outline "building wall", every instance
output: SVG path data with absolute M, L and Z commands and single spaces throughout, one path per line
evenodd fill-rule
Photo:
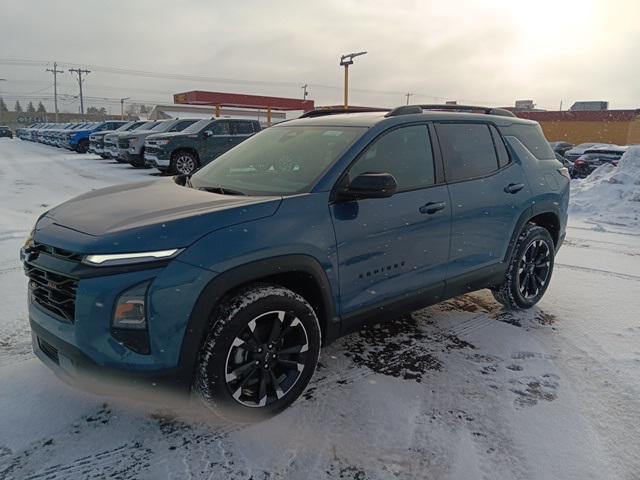
M 624 145 L 628 143 L 635 143 L 630 141 L 630 137 L 636 138 L 636 142 L 640 143 L 640 138 L 637 138 L 640 133 L 640 121 L 636 120 L 632 122 L 628 121 L 611 122 L 601 121 L 546 121 L 542 120 L 540 123 L 548 141 L 566 141 L 575 144 L 590 142 L 613 143 L 613 144 Z M 635 130 L 630 127 L 634 123 Z

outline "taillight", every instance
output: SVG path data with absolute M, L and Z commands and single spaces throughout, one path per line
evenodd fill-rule
M 558 172 L 563 176 L 570 180 L 570 175 L 568 169 L 565 167 L 563 167 L 558 169 Z

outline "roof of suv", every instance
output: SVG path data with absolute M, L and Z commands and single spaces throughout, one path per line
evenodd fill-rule
M 321 116 L 297 119 L 274 125 L 276 128 L 278 125 L 287 126 L 293 124 L 298 125 L 321 126 L 341 126 L 364 127 L 369 128 L 383 122 L 391 124 L 396 124 L 412 122 L 423 120 L 467 120 L 471 121 L 488 120 L 500 126 L 507 126 L 515 123 L 522 124 L 536 124 L 537 122 L 520 118 L 478 113 L 431 111 L 427 111 L 423 113 L 415 113 L 392 116 L 388 116 L 386 111 L 376 112 L 350 113 Z

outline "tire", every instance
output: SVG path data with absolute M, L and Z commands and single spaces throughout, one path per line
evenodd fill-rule
M 196 155 L 190 152 L 182 150 L 183 151 L 178 151 L 173 154 L 171 160 L 170 169 L 172 173 L 189 175 L 195 172 L 199 168 L 199 163 Z
M 526 309 L 530 308 L 540 301 L 549 285 L 553 271 L 555 252 L 554 242 L 548 230 L 529 222 L 523 229 L 519 236 L 511 257 L 504 282 L 492 289 L 493 297 L 508 309 Z
M 299 295 L 281 286 L 265 284 L 257 284 L 241 290 L 223 302 L 214 313 L 212 327 L 200 352 L 193 390 L 209 410 L 221 418 L 243 423 L 258 421 L 278 413 L 294 402 L 302 393 L 308 384 L 314 372 L 318 361 L 321 342 L 321 333 L 319 323 L 314 311 L 307 301 Z
M 89 144 L 89 142 L 87 141 L 81 141 L 78 145 L 76 152 L 80 154 L 83 154 L 88 152 Z

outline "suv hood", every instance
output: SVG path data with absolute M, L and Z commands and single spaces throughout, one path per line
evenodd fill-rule
M 135 130 L 137 131 L 125 132 L 124 132 L 120 134 L 120 138 L 130 138 L 137 137 L 143 135 L 148 135 L 156 133 L 149 130 Z
M 80 253 L 115 253 L 149 251 L 186 247 L 201 237 L 216 230 L 270 216 L 276 212 L 282 200 L 279 196 L 266 197 L 221 195 L 181 186 L 169 179 L 115 186 L 93 191 L 77 197 L 52 209 L 38 221 L 35 231 L 35 241 Z

